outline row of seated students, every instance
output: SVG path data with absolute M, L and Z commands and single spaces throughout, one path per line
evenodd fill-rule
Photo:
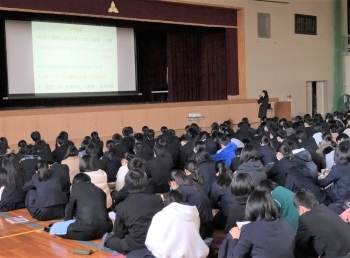
M 84 139 L 79 151 L 69 139 L 67 132 L 61 132 L 57 138 L 55 151 L 50 152 L 49 147 L 41 138 L 39 132 L 32 132 L 35 146 L 20 140 L 18 154 L 6 154 L 8 147 L 5 137 L 0 139 L 2 166 L 0 176 L 1 194 L 0 210 L 5 211 L 25 207 L 34 218 L 41 220 L 64 218 L 64 223 L 56 223 L 51 229 L 52 233 L 70 239 L 89 240 L 103 237 L 102 245 L 122 253 L 132 255 L 134 250 L 141 250 L 146 247 L 157 257 L 167 256 L 176 257 L 183 256 L 178 249 L 179 234 L 193 234 L 204 239 L 212 235 L 214 228 L 228 233 L 219 252 L 219 257 L 242 257 L 238 254 L 249 253 L 253 257 L 292 257 L 294 244 L 296 257 L 316 257 L 320 256 L 335 257 L 350 253 L 349 227 L 338 217 L 349 208 L 350 188 L 350 152 L 347 142 L 349 137 L 340 131 L 337 139 L 339 147 L 329 137 L 329 132 L 315 132 L 321 116 L 314 116 L 315 126 L 298 121 L 290 126 L 290 122 L 276 119 L 266 119 L 257 130 L 251 128 L 246 118 L 239 123 L 239 128 L 235 134 L 227 121 L 221 125 L 213 124 L 211 133 L 201 132 L 196 124 L 187 127 L 184 135 L 178 138 L 173 131 L 163 127 L 159 138 L 154 138 L 154 131 L 144 127 L 142 134 L 134 134 L 132 127 L 123 128 L 123 137 L 116 133 L 106 144 L 108 151 L 103 154 L 103 143 L 95 132 Z M 195 231 L 184 232 L 179 226 L 167 227 L 164 233 L 172 236 L 166 244 L 164 237 L 157 239 L 157 250 L 147 244 L 148 230 L 155 214 L 159 212 L 166 214 L 171 208 L 163 208 L 162 198 L 154 193 L 165 193 L 169 191 L 169 184 L 175 196 L 178 192 L 183 197 L 174 202 L 181 204 L 178 213 L 179 217 L 184 205 L 196 207 L 198 216 L 191 212 L 192 217 L 188 215 L 188 220 L 196 219 Z M 300 226 L 302 214 L 309 214 L 316 206 L 331 217 L 337 227 L 324 229 L 328 235 L 336 235 L 342 239 L 330 244 L 309 225 Z M 236 228 L 237 222 L 246 220 L 255 221 L 281 221 L 274 226 L 269 226 L 271 238 L 263 226 L 251 229 L 263 233 L 257 238 L 242 233 L 250 226 L 245 225 L 241 232 Z M 333 151 L 333 164 L 324 179 L 318 179 L 319 173 L 326 166 L 324 161 L 329 153 L 318 150 L 330 140 Z M 193 242 L 181 243 L 182 251 L 197 254 L 184 257 L 207 257 L 207 248 L 193 248 Z M 276 229 L 283 229 L 280 233 L 290 236 L 283 246 L 279 241 L 280 237 L 273 238 Z M 278 255 L 265 243 L 259 241 L 262 237 L 282 249 Z M 107 214 L 108 210 L 115 210 L 116 218 L 113 229 Z M 111 195 L 106 182 L 116 182 L 116 189 Z M 310 241 L 305 241 L 307 233 L 315 240 L 310 249 Z M 310 127 L 316 128 L 309 138 L 305 137 Z M 295 201 L 294 192 L 301 193 L 301 200 Z M 316 214 L 311 220 L 319 220 L 316 224 L 324 224 Z M 315 252 L 309 256 L 302 256 L 309 249 Z M 321 129 L 327 123 L 333 125 L 337 120 L 323 122 Z M 317 142 L 317 133 L 322 135 L 321 141 Z M 219 210 L 213 218 L 212 208 Z M 309 148 L 313 140 L 317 148 Z M 202 244 L 195 236 L 189 238 Z M 28 164 L 27 160 L 34 164 L 33 170 Z M 176 246 L 176 251 L 170 249 L 171 244 Z M 253 189 L 270 193 L 263 194 Z M 90 189 L 89 195 L 83 190 Z M 257 203 L 267 204 L 258 207 Z M 306 115 L 305 121 L 310 120 Z

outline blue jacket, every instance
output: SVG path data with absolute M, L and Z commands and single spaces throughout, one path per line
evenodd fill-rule
M 217 153 L 211 156 L 211 157 L 215 162 L 224 161 L 229 167 L 231 164 L 231 160 L 236 157 L 235 154 L 235 150 L 237 149 L 237 145 L 231 142 L 219 153 Z

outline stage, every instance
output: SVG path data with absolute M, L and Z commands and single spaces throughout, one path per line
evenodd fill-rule
M 100 137 L 110 137 L 116 133 L 121 133 L 123 128 L 127 126 L 132 126 L 135 132 L 140 132 L 142 127 L 146 125 L 157 132 L 163 125 L 175 130 L 183 130 L 185 126 L 194 122 L 188 120 L 189 113 L 200 113 L 205 118 L 197 122 L 200 126 L 206 128 L 210 126 L 212 122 L 216 122 L 221 123 L 226 120 L 232 119 L 234 124 L 238 124 L 242 117 L 248 117 L 251 123 L 256 123 L 260 121 L 257 116 L 258 110 L 257 99 L 238 99 L 236 100 L 210 101 L 189 102 L 144 104 L 116 105 L 73 107 L 49 108 L 21 109 L 0 111 L 0 135 L 4 136 L 8 139 L 9 145 L 14 146 L 22 139 L 28 142 L 32 142 L 30 135 L 32 131 L 39 131 L 46 142 L 54 142 L 60 131 L 67 131 L 71 140 L 79 140 L 95 131 L 99 133 Z M 291 119 L 291 102 L 281 102 L 276 98 L 270 98 L 272 110 L 268 112 L 268 117 L 277 116 L 281 118 Z

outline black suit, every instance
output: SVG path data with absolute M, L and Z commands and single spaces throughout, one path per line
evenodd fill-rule
M 137 250 L 145 248 L 145 241 L 148 230 L 154 215 L 163 209 L 163 205 L 162 200 L 159 196 L 141 193 L 132 194 L 116 207 L 116 219 L 114 223 L 113 233 L 108 234 L 105 242 L 105 246 L 122 254 L 126 254 L 134 250 Z
M 168 192 L 169 190 L 169 183 L 168 185 L 170 174 L 172 169 L 172 165 L 173 165 L 172 161 L 163 155 L 158 155 L 158 156 L 151 160 L 146 163 L 146 173 L 149 179 L 150 178 L 151 178 L 154 185 L 157 193 L 161 193 Z
M 348 225 L 334 212 L 322 204 L 320 204 L 310 210 L 299 217 L 299 223 L 296 237 L 295 258 L 315 257 L 336 258 L 334 257 L 344 256 L 350 252 L 350 230 Z
M 48 220 L 59 219 L 64 217 L 64 209 L 67 202 L 67 196 L 63 192 L 61 188 L 60 178 L 58 173 L 52 173 L 50 177 L 45 181 L 38 181 L 38 174 L 33 175 L 31 180 L 23 185 L 23 191 L 28 191 L 25 202 L 25 204 L 29 212 L 32 217 L 38 220 Z
M 87 241 L 100 238 L 107 232 L 112 231 L 113 225 L 106 208 L 106 194 L 101 189 L 90 182 L 82 182 L 75 184 L 73 184 L 69 202 L 66 206 L 65 215 L 65 220 L 71 220 L 75 217 L 75 222 L 69 225 L 66 235 L 60 236 L 67 239 L 83 240 Z

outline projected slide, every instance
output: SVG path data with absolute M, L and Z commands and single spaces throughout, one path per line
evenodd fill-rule
M 113 27 L 92 26 L 72 24 L 68 24 L 37 22 L 31 22 L 32 32 L 34 80 L 35 94 L 65 93 L 86 92 L 114 92 L 118 91 L 118 85 L 117 28 Z

